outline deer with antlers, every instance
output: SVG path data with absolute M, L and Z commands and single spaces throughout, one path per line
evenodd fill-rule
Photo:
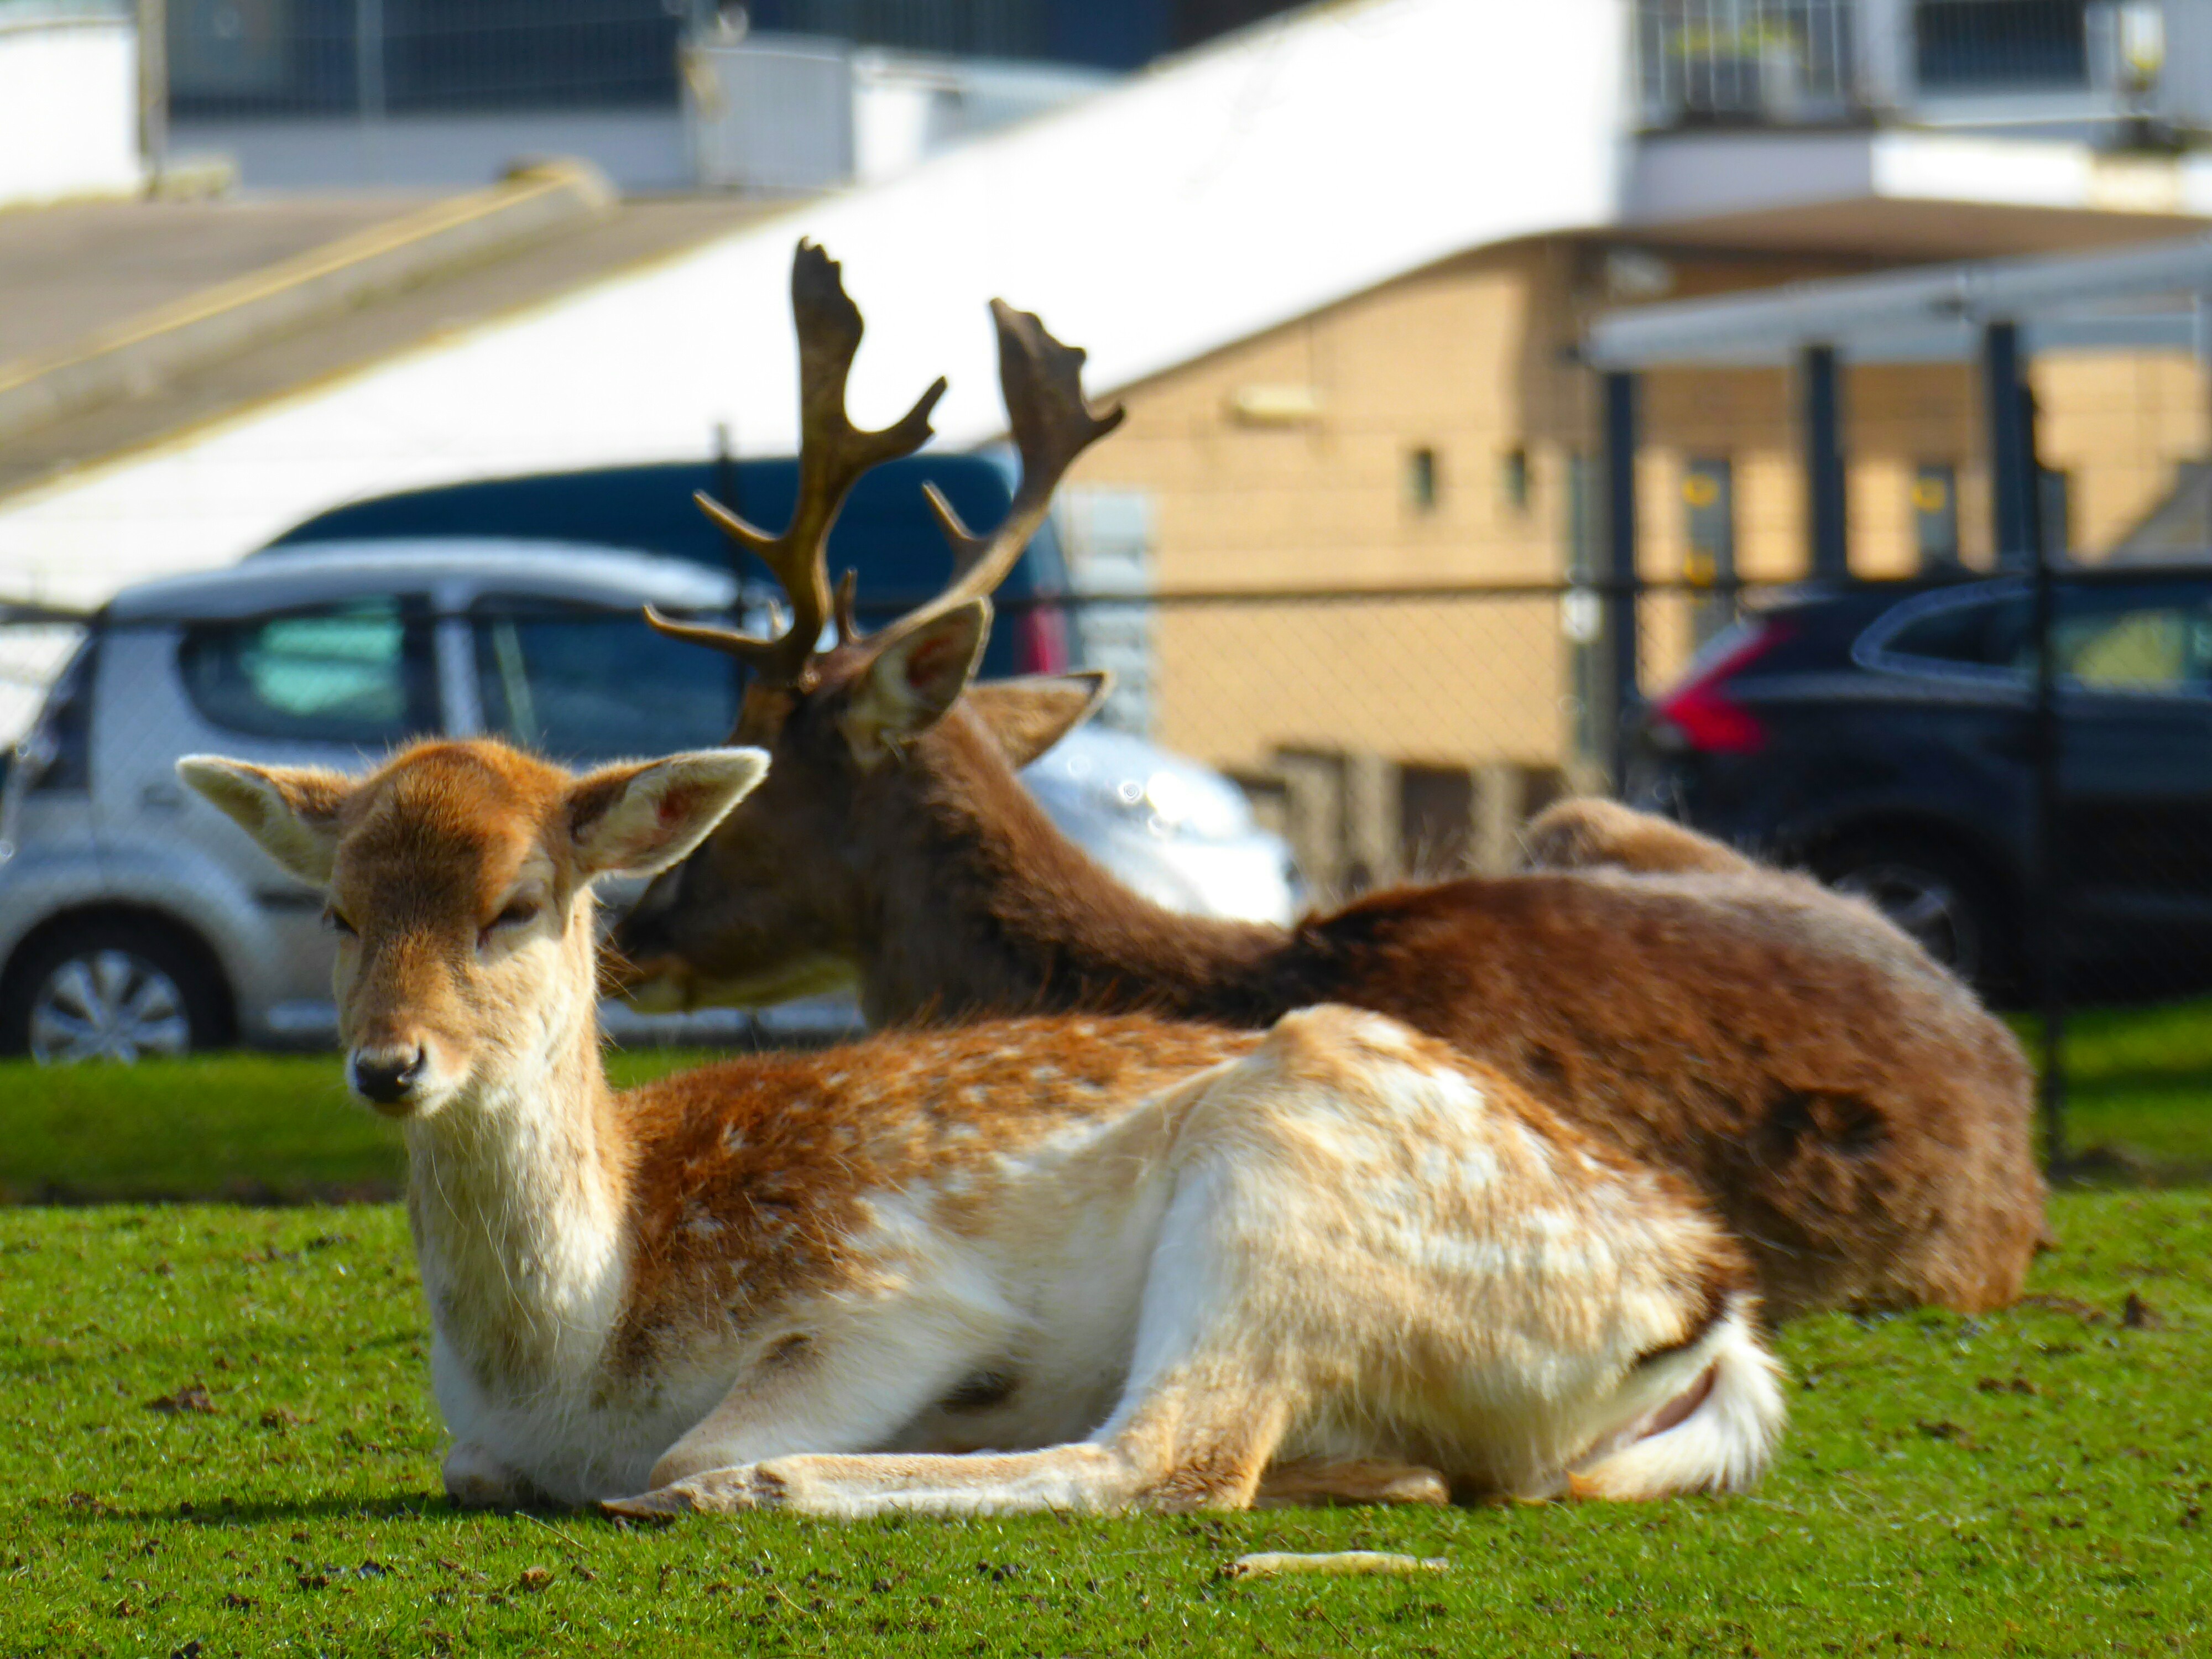
M 689 853 L 761 778 L 766 757 L 739 748 L 615 766 L 580 777 L 491 741 L 419 744 L 363 778 L 194 757 L 179 772 L 289 871 L 326 892 L 338 936 L 336 994 L 353 1088 L 405 1132 L 409 1214 L 433 1324 L 434 1393 L 453 1437 L 443 1481 L 462 1504 L 607 1501 L 623 1514 L 773 1507 L 823 1513 L 1220 1507 L 1313 1498 L 1440 1501 L 1452 1491 L 1639 1498 L 1743 1485 L 1769 1458 L 1783 1407 L 1741 1254 L 1686 1188 L 1583 1135 L 1513 1083 L 1380 1015 L 1326 1006 L 1288 1016 L 1263 1034 L 1127 1016 L 1060 1016 L 879 1036 L 845 1050 L 732 1060 L 617 1095 L 600 1065 L 592 882 L 655 871 Z
M 1566 802 L 1530 828 L 1532 867 L 1516 875 L 1384 890 L 1287 929 L 1176 915 L 1127 891 L 1055 830 L 1015 775 L 1096 706 L 1097 675 L 969 684 L 992 614 L 988 596 L 1041 524 L 1066 468 L 1121 417 L 1091 410 L 1079 385 L 1083 352 L 1055 341 L 1035 318 L 994 302 L 1004 390 L 1023 476 L 1004 523 L 979 538 L 934 499 L 956 552 L 956 578 L 938 599 L 870 635 L 855 627 L 850 580 L 833 592 L 823 548 L 839 501 L 866 467 L 923 443 L 939 382 L 892 428 L 858 434 L 844 416 L 844 388 L 861 327 L 832 261 L 803 243 L 793 273 L 805 413 L 799 503 L 789 529 L 773 538 L 707 504 L 728 532 L 766 562 L 792 596 L 793 622 L 776 640 L 656 621 L 667 635 L 733 654 L 753 670 L 732 739 L 773 753 L 769 777 L 684 863 L 659 879 L 616 933 L 616 974 L 646 1003 L 767 1002 L 855 981 L 872 1024 L 901 1025 L 1035 1012 L 1137 1011 L 1257 1029 L 1299 1006 L 1334 1000 L 1390 1014 L 1549 1100 L 1581 1130 L 1690 1182 L 1748 1249 L 1771 1318 L 1831 1306 L 2001 1307 L 2016 1296 L 2041 1231 L 2044 1189 L 2032 1155 L 2030 1075 L 2015 1040 L 1960 984 L 1871 908 L 1660 820 L 1602 802 Z

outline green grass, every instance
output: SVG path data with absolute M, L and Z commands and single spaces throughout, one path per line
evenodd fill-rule
M 423 1314 L 401 1218 L 391 1206 L 0 1210 L 0 1353 L 9 1415 L 0 1472 L 0 1654 L 804 1653 L 1741 1654 L 2203 1652 L 2212 1630 L 2212 1194 L 2172 1191 L 2062 1194 L 2031 1304 L 1997 1318 L 1812 1319 L 1784 1333 L 1795 1420 L 1778 1465 L 1755 1495 L 1650 1504 L 1292 1512 L 1224 1517 L 823 1523 L 759 1516 L 626 1530 L 592 1515 L 457 1516 L 436 1499 L 440 1430 L 427 1395 Z M 1247 1549 L 1402 1549 L 1452 1562 L 1437 1579 L 1223 1582 L 1220 1568 Z M 211 1411 L 162 1412 L 146 1403 L 199 1383 Z M 2118 1316 L 2131 1291 L 2150 1309 L 2154 1328 L 2127 1328 Z
M 2075 1013 L 2067 1020 L 2068 1135 L 2071 1150 L 2118 1149 L 2132 1165 L 2154 1169 L 2168 1179 L 2203 1180 L 2212 1176 L 2212 1002 L 2197 1000 L 2144 1009 L 2108 1009 Z
M 336 1054 L 223 1054 L 122 1065 L 41 1067 L 26 1060 L 0 1060 L 0 1201 L 88 1202 L 211 1199 L 252 1202 L 377 1199 L 396 1196 L 404 1181 L 404 1155 L 398 1130 L 349 1099 Z M 617 1085 L 627 1086 L 723 1054 L 676 1050 L 609 1051 L 609 1073 Z
M 397 1132 L 348 1101 L 334 1054 L 222 1054 L 121 1067 L 40 1068 L 26 1061 L 0 1061 L 0 1201 L 95 1201 L 214 1199 L 253 1201 L 392 1197 L 404 1173 Z M 2212 1000 L 2075 1015 L 2069 1023 L 2069 1145 L 2074 1149 L 2119 1148 L 2122 1169 L 2162 1181 L 2212 1179 Z M 719 1054 L 645 1048 L 609 1053 L 610 1071 L 617 1085 L 629 1085 Z M 2021 1022 L 2022 1035 L 2033 1043 L 2033 1022 Z

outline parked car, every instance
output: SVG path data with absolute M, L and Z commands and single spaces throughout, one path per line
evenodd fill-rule
M 2051 924 L 2033 883 L 2035 651 L 2028 581 L 2007 577 L 1914 592 L 1880 585 L 1784 594 L 1709 642 L 1677 686 L 1652 703 L 1632 752 L 1630 797 L 1766 857 L 1808 867 L 1834 885 L 1867 896 L 1959 972 L 1997 994 L 2025 988 L 2032 928 Z M 2100 994 L 2168 991 L 2212 981 L 2212 571 L 2197 568 L 2061 583 L 2052 633 L 2062 750 L 2057 780 L 2064 897 L 2062 948 L 2070 981 Z
M 681 562 L 556 543 L 461 541 L 330 544 L 125 589 L 94 619 L 15 756 L 0 800 L 0 1050 L 52 1059 L 166 1054 L 237 1041 L 264 1046 L 327 1042 L 336 1032 L 321 896 L 284 876 L 226 818 L 176 783 L 172 763 L 190 751 L 353 769 L 413 734 L 498 732 L 574 764 L 722 742 L 743 684 L 729 659 L 669 642 L 645 627 L 640 606 L 767 628 L 773 599 L 721 572 Z M 1201 766 L 1122 735 L 1079 731 L 1037 764 L 1041 794 L 1060 825 L 1124 878 L 1165 903 L 1284 921 L 1292 908 L 1286 848 L 1256 829 L 1234 787 Z M 742 1035 L 750 1018 L 732 1011 L 670 1021 L 608 1007 L 617 1035 L 704 1038 Z M 794 1028 L 857 1024 L 849 1000 L 789 1016 Z

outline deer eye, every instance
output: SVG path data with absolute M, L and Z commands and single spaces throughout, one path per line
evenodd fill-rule
M 357 929 L 334 904 L 326 906 L 322 919 L 325 927 L 334 933 L 343 937 L 357 937 Z
M 519 898 L 509 902 L 483 931 L 487 937 L 495 931 L 522 927 L 535 920 L 542 909 L 542 904 L 537 900 Z

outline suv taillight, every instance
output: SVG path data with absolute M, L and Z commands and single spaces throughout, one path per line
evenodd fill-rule
M 1693 663 L 1689 678 L 1654 705 L 1654 715 L 1678 737 L 1682 747 L 1699 753 L 1753 754 L 1765 745 L 1765 730 L 1755 715 L 1726 694 L 1728 683 L 1753 663 L 1771 652 L 1787 638 L 1787 630 L 1776 622 L 1757 621 L 1747 624 L 1744 634 L 1707 660 Z
M 1024 674 L 1055 674 L 1067 672 L 1072 662 L 1066 614 L 1057 605 L 1034 604 L 1021 610 L 1013 620 L 1017 673 Z

